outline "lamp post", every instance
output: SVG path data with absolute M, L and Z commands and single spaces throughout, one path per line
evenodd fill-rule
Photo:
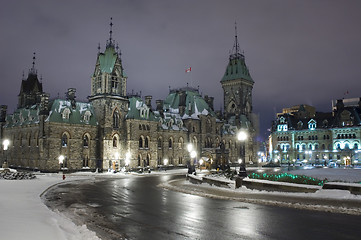
M 247 175 L 246 171 L 245 156 L 245 142 L 248 137 L 248 136 L 247 132 L 243 129 L 241 129 L 238 134 L 237 137 L 240 142 L 240 158 L 239 160 L 240 164 L 240 168 L 239 175 L 243 177 L 246 177 Z
M 6 138 L 3 142 L 3 147 L 5 158 L 4 164 L 3 168 L 8 168 L 7 157 L 7 153 L 8 147 L 10 143 L 11 142 L 7 139 Z
M 59 164 L 60 170 L 62 167 L 63 162 L 64 164 L 64 159 L 65 159 L 64 155 L 60 155 L 58 159 L 59 160 Z

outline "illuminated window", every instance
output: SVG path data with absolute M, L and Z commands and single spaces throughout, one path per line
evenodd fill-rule
M 316 128 L 316 121 L 312 119 L 308 122 L 308 128 L 311 130 L 315 130 Z

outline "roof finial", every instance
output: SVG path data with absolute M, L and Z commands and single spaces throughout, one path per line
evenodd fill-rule
M 114 43 L 112 37 L 112 27 L 113 25 L 112 20 L 112 16 L 110 19 L 110 33 L 109 31 L 110 35 L 109 40 L 107 42 L 107 47 L 106 45 L 107 49 L 109 47 L 114 47 Z
M 238 54 L 239 52 L 238 35 L 237 37 L 237 23 L 235 20 L 235 41 L 234 46 L 235 50 L 235 54 Z
M 100 49 L 100 43 L 98 43 L 98 53 L 100 53 L 100 52 L 101 47 Z
M 112 18 L 111 16 L 110 21 L 110 39 L 109 39 L 111 43 L 112 39 L 112 25 L 113 27 Z
M 35 58 L 36 53 L 34 51 L 33 56 L 32 68 L 30 69 L 30 73 L 36 75 L 37 73 L 36 69 L 35 68 L 35 64 L 36 56 Z

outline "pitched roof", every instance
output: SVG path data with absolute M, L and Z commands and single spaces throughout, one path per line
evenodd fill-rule
M 71 101 L 59 99 L 56 99 L 52 101 L 51 100 L 49 109 L 50 109 L 49 115 L 46 121 L 51 122 L 68 123 L 75 124 L 98 125 L 93 107 L 91 103 L 79 102 L 75 102 L 74 107 L 72 105 Z M 64 111 L 69 111 L 69 118 L 64 118 L 63 115 Z M 88 114 L 89 119 L 86 118 Z
M 245 58 L 243 54 L 237 53 L 239 54 L 233 55 L 229 58 L 229 62 L 226 69 L 225 73 L 221 81 L 221 82 L 231 80 L 240 79 L 244 79 L 249 81 L 253 83 L 254 82 L 249 72 L 249 70 L 245 62 Z

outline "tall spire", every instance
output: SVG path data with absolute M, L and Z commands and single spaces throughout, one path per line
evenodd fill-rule
M 234 43 L 230 56 L 230 58 L 237 58 L 243 55 L 240 53 L 240 49 L 238 41 L 237 28 L 237 23 L 235 20 L 235 39 Z
M 33 56 L 33 58 L 32 67 L 29 72 L 31 74 L 37 75 L 35 74 L 37 74 L 37 70 L 35 68 L 35 64 L 36 56 L 35 58 L 36 53 L 34 51 Z
M 110 19 L 110 30 L 109 34 L 110 36 L 108 41 L 107 42 L 107 47 L 106 45 L 107 49 L 109 47 L 114 47 L 114 40 L 112 38 L 112 31 L 113 33 L 112 28 L 113 25 L 112 20 L 112 16 Z

